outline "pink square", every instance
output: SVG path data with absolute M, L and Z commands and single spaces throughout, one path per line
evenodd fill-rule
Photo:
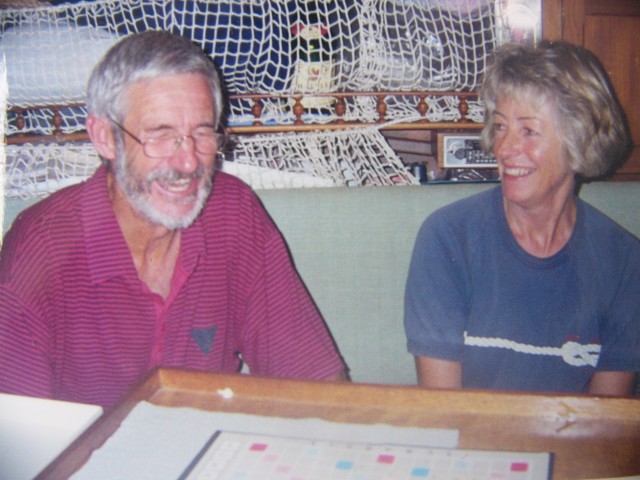
M 395 459 L 395 455 L 384 454 L 380 454 L 377 459 L 377 462 L 380 463 L 386 464 L 390 464 L 394 463 Z
M 524 462 L 513 462 L 511 465 L 511 471 L 514 472 L 524 472 L 528 471 L 528 463 Z
M 251 451 L 264 451 L 267 449 L 268 445 L 263 443 L 255 443 L 251 445 L 250 450 Z

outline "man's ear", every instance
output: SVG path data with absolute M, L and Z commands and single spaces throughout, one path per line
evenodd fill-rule
M 90 139 L 94 147 L 100 156 L 110 161 L 116 159 L 116 147 L 112 122 L 107 118 L 93 115 L 88 115 L 86 122 L 86 129 Z

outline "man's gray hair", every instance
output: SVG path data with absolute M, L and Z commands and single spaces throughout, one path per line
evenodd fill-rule
M 217 127 L 221 119 L 222 111 L 222 95 L 220 79 L 215 66 L 211 59 L 198 46 L 184 38 L 164 31 L 150 30 L 127 36 L 110 48 L 100 62 L 94 67 L 88 83 L 87 106 L 89 114 L 109 117 L 121 122 L 127 114 L 127 106 L 124 102 L 124 94 L 132 83 L 144 80 L 149 80 L 168 75 L 187 74 L 201 74 L 207 81 L 210 87 L 214 103 L 214 120 Z

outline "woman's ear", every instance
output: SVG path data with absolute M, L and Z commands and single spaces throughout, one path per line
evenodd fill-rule
M 86 121 L 86 129 L 90 139 L 95 149 L 102 158 L 112 161 L 116 158 L 116 147 L 112 122 L 107 118 L 93 115 L 89 115 Z

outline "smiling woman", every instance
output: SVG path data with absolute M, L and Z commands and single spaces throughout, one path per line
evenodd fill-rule
M 533 106 L 549 102 L 554 103 L 557 115 L 557 126 L 560 130 L 572 169 L 583 179 L 587 179 L 604 176 L 624 161 L 631 151 L 630 133 L 626 117 L 607 74 L 597 58 L 589 51 L 564 42 L 545 42 L 537 49 L 517 44 L 505 45 L 493 54 L 481 91 L 481 98 L 485 106 L 485 128 L 482 133 L 483 146 L 488 150 L 492 150 L 494 141 L 493 126 L 498 101 L 511 98 L 518 98 Z M 522 60 L 528 58 L 529 63 Z
M 538 46 L 506 45 L 493 52 L 480 94 L 486 105 L 483 144 L 495 155 L 502 177 L 501 186 L 455 203 L 435 212 L 425 221 L 416 240 L 406 288 L 405 327 L 410 351 L 415 355 L 419 383 L 429 387 L 456 387 L 555 392 L 584 392 L 615 395 L 631 394 L 634 372 L 640 370 L 640 241 L 576 195 L 581 181 L 607 173 L 629 153 L 630 139 L 625 117 L 602 67 L 589 51 L 561 42 L 541 42 Z

